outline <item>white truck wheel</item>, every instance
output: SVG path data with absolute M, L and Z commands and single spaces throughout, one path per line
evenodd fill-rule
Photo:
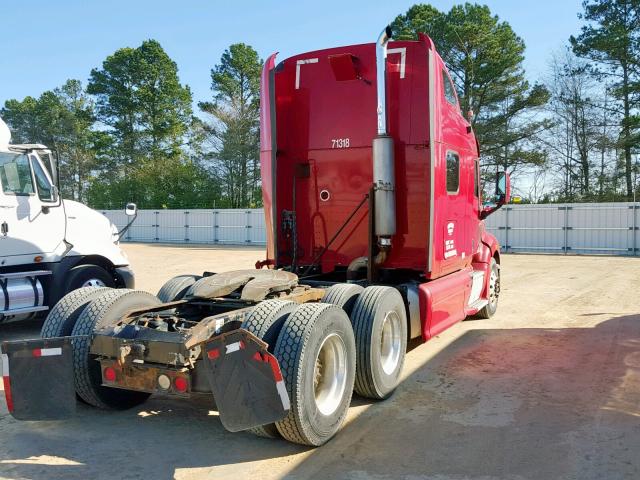
M 99 266 L 86 264 L 88 265 L 80 265 L 69 270 L 65 284 L 65 292 L 68 293 L 80 288 L 89 287 L 108 287 L 112 288 L 116 286 L 113 276 L 103 268 Z

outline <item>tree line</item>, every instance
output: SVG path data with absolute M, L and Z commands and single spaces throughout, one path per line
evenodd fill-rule
M 524 69 L 525 44 L 508 23 L 493 14 L 487 6 L 465 3 L 443 12 L 427 4 L 416 4 L 392 21 L 395 39 L 415 39 L 419 31 L 429 33 L 448 67 L 459 94 L 462 110 L 469 117 L 481 145 L 481 162 L 485 178 L 505 169 L 513 175 L 516 192 L 527 202 L 632 200 L 637 190 L 640 90 L 640 0 L 586 0 L 579 15 L 583 22 L 581 30 L 569 38 L 564 49 L 550 56 L 548 74 L 531 84 Z M 261 206 L 259 167 L 259 82 L 263 62 L 253 47 L 240 43 L 231 45 L 211 70 L 211 98 L 198 102 L 194 113 L 192 91 L 179 80 L 177 65 L 156 40 L 147 40 L 136 48 L 120 48 L 91 71 L 86 85 L 74 78 L 38 97 L 6 100 L 0 115 L 10 125 L 15 142 L 42 143 L 54 149 L 59 158 L 62 195 L 99 208 L 117 208 L 132 200 L 142 208 L 243 208 Z
M 581 31 L 570 37 L 564 49 L 551 55 L 548 74 L 532 85 L 526 80 L 523 65 L 525 45 L 509 25 L 491 13 L 488 7 L 469 3 L 452 7 L 448 12 L 442 12 L 428 5 L 415 5 L 393 22 L 402 38 L 415 38 L 417 32 L 426 31 L 434 40 L 456 83 L 463 110 L 473 112 L 472 122 L 481 146 L 481 160 L 486 177 L 498 170 L 507 170 L 513 175 L 515 190 L 527 202 L 621 201 L 634 199 L 638 189 L 638 172 L 640 85 L 640 0 L 586 0 L 578 16 L 584 21 Z
M 260 202 L 258 129 L 259 83 L 262 62 L 254 49 L 244 44 L 232 44 L 211 72 L 212 99 L 198 104 L 203 116 L 196 116 L 192 110 L 193 98 L 189 87 L 180 83 L 177 66 L 156 40 L 146 40 L 138 48 L 121 48 L 106 58 L 101 67 L 92 70 L 86 86 L 79 80 L 71 79 L 59 88 L 45 92 L 36 98 L 29 96 L 21 100 L 12 99 L 5 102 L 0 114 L 11 128 L 14 143 L 42 143 L 54 150 L 59 159 L 60 187 L 64 197 L 87 203 L 95 208 L 119 208 L 131 200 L 143 208 L 237 208 L 258 206 Z

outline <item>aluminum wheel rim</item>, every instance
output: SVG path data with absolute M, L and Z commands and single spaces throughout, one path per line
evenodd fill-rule
M 82 284 L 82 287 L 106 287 L 105 283 L 101 280 L 96 278 L 93 278 L 86 281 Z
M 315 402 L 318 409 L 323 415 L 329 415 L 336 411 L 340 404 L 343 398 L 346 386 L 347 358 L 346 347 L 341 337 L 334 333 L 325 338 L 320 348 L 315 361 L 314 378 L 314 384 Z
M 499 281 L 498 276 L 496 271 L 492 269 L 490 277 L 489 290 L 489 301 L 493 306 L 497 302 L 499 293 Z
M 382 369 L 387 375 L 391 375 L 396 369 L 400 360 L 401 346 L 401 320 L 396 311 L 392 310 L 386 313 L 383 321 L 380 345 L 380 357 Z

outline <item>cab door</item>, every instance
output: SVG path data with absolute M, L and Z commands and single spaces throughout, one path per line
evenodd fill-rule
M 54 252 L 64 239 L 66 221 L 63 208 L 59 207 L 51 178 L 36 155 L 10 152 L 2 152 L 0 158 L 0 258 L 21 255 L 34 255 Z
M 460 269 L 469 264 L 473 252 L 469 232 L 469 212 L 471 199 L 472 185 L 472 162 L 468 146 L 468 136 L 467 123 L 461 113 L 455 89 L 446 69 L 442 63 L 438 73 L 441 89 L 439 95 L 442 146 L 441 150 L 442 160 L 441 168 L 444 187 L 441 191 L 441 200 L 439 205 L 443 216 L 443 222 L 440 233 L 443 250 L 441 274 L 449 273 Z

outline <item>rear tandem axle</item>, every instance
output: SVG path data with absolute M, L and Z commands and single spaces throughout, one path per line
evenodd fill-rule
M 406 347 L 407 325 L 403 299 L 395 287 L 367 287 L 354 284 L 333 284 L 322 288 L 300 285 L 293 273 L 270 270 L 246 270 L 195 278 L 177 297 L 162 303 L 146 292 L 92 287 L 62 300 L 46 321 L 56 322 L 45 330 L 71 329 L 70 334 L 36 340 L 3 343 L 2 350 L 12 373 L 6 377 L 6 396 L 11 398 L 10 413 L 23 420 L 64 418 L 74 413 L 76 393 L 86 402 L 100 408 L 119 409 L 140 405 L 151 393 L 187 397 L 192 393 L 212 393 L 222 424 L 230 431 L 249 430 L 261 436 L 282 436 L 294 442 L 318 446 L 332 437 L 343 422 L 353 390 L 373 398 L 386 398 L 397 385 Z M 371 360 L 357 371 L 356 356 L 368 355 Z M 55 351 L 56 355 L 34 355 L 40 349 Z

